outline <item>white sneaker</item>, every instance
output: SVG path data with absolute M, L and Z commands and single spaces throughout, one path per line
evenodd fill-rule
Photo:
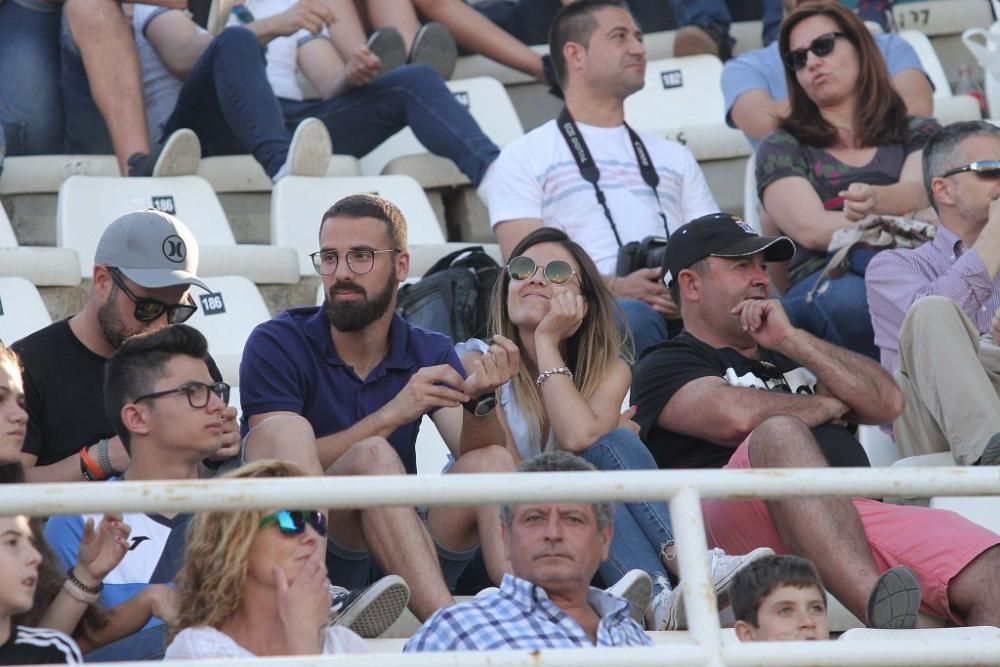
M 679 630 L 686 628 L 686 621 L 683 603 L 681 597 L 681 590 L 664 587 L 650 602 L 645 615 L 645 626 L 647 630 L 656 631 Z
M 292 137 L 285 162 L 273 178 L 274 183 L 286 175 L 317 177 L 322 177 L 326 175 L 332 151 L 332 143 L 325 125 L 318 118 L 305 118 L 297 127 Z
M 189 175 L 196 174 L 200 160 L 201 154 L 200 142 L 196 134 L 190 129 L 183 128 L 175 131 L 168 137 L 156 158 L 151 175 L 155 177 L 163 177 Z
M 632 618 L 642 627 L 644 620 L 644 615 L 649 605 L 652 592 L 652 580 L 648 573 L 639 569 L 633 569 L 626 573 L 612 586 L 606 589 L 607 592 L 627 601 L 630 606 L 629 611 Z
M 403 579 L 396 575 L 387 575 L 365 588 L 354 591 L 349 591 L 342 587 L 330 585 L 331 603 L 330 612 L 332 624 L 346 627 L 364 638 L 377 638 L 387 630 L 400 616 L 406 608 L 410 595 L 409 588 Z

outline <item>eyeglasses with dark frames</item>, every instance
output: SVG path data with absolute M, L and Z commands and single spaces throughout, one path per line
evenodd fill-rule
M 137 402 L 149 399 L 154 399 L 174 394 L 185 394 L 190 407 L 197 409 L 206 407 L 210 400 L 211 395 L 215 394 L 224 404 L 228 405 L 231 387 L 226 382 L 217 382 L 213 384 L 208 384 L 200 382 L 191 382 L 176 388 L 148 394 L 135 398 L 132 402 Z
M 380 254 L 401 252 L 399 249 L 375 250 L 371 249 L 361 248 L 348 250 L 345 254 L 348 267 L 354 274 L 363 275 L 372 271 L 374 264 L 375 256 Z M 319 275 L 327 276 L 335 273 L 339 263 L 340 252 L 333 250 L 320 250 L 309 255 L 313 263 L 314 268 Z
M 793 71 L 798 71 L 804 68 L 808 61 L 808 54 L 810 51 L 818 57 L 824 57 L 832 53 L 835 47 L 836 38 L 841 37 L 848 38 L 847 34 L 840 32 L 829 32 L 821 35 L 817 37 L 806 47 L 801 48 L 789 51 L 783 58 L 786 67 Z
M 1000 177 L 1000 160 L 981 160 L 947 170 L 940 176 L 943 178 L 966 172 L 973 172 L 978 176 L 995 178 Z
M 192 303 L 186 303 L 169 305 L 157 299 L 149 297 L 139 297 L 128 288 L 118 268 L 108 268 L 113 282 L 134 304 L 134 318 L 140 322 L 153 322 L 165 313 L 167 314 L 167 321 L 171 324 L 185 323 L 197 310 L 197 306 Z

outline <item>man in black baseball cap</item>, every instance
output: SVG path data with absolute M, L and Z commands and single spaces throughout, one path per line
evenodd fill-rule
M 129 337 L 186 321 L 197 309 L 196 302 L 188 292 L 192 285 L 209 292 L 209 288 L 197 277 L 199 250 L 195 237 L 180 219 L 156 209 L 128 213 L 109 223 L 96 247 L 91 288 L 83 310 L 66 320 L 58 321 L 13 344 L 23 363 L 29 425 L 22 458 L 29 481 L 78 481 L 108 477 L 127 468 L 128 456 L 104 412 L 103 377 L 106 359 Z M 238 438 L 235 429 L 235 408 L 224 410 L 225 441 L 233 450 L 220 451 L 220 459 L 238 451 Z M 210 365 L 217 382 L 222 379 L 213 361 Z

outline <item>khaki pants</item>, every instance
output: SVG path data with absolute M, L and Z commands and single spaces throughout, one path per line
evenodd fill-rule
M 905 457 L 951 450 L 957 465 L 970 465 L 978 461 L 989 439 L 1000 430 L 1000 349 L 989 336 L 981 338 L 977 329 L 952 300 L 935 296 L 919 300 L 912 306 L 903 323 L 899 341 L 899 369 L 895 376 L 906 398 L 905 411 L 893 424 L 896 443 Z

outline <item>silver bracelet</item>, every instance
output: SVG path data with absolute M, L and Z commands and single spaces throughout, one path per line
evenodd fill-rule
M 567 367 L 561 367 L 557 368 L 549 369 L 540 372 L 536 379 L 536 386 L 540 388 L 541 386 L 546 380 L 555 375 L 566 375 L 572 380 L 574 376 L 571 370 Z
M 97 444 L 97 453 L 98 463 L 105 475 L 110 477 L 119 473 L 113 467 L 109 454 L 109 442 L 107 438 L 102 438 Z

